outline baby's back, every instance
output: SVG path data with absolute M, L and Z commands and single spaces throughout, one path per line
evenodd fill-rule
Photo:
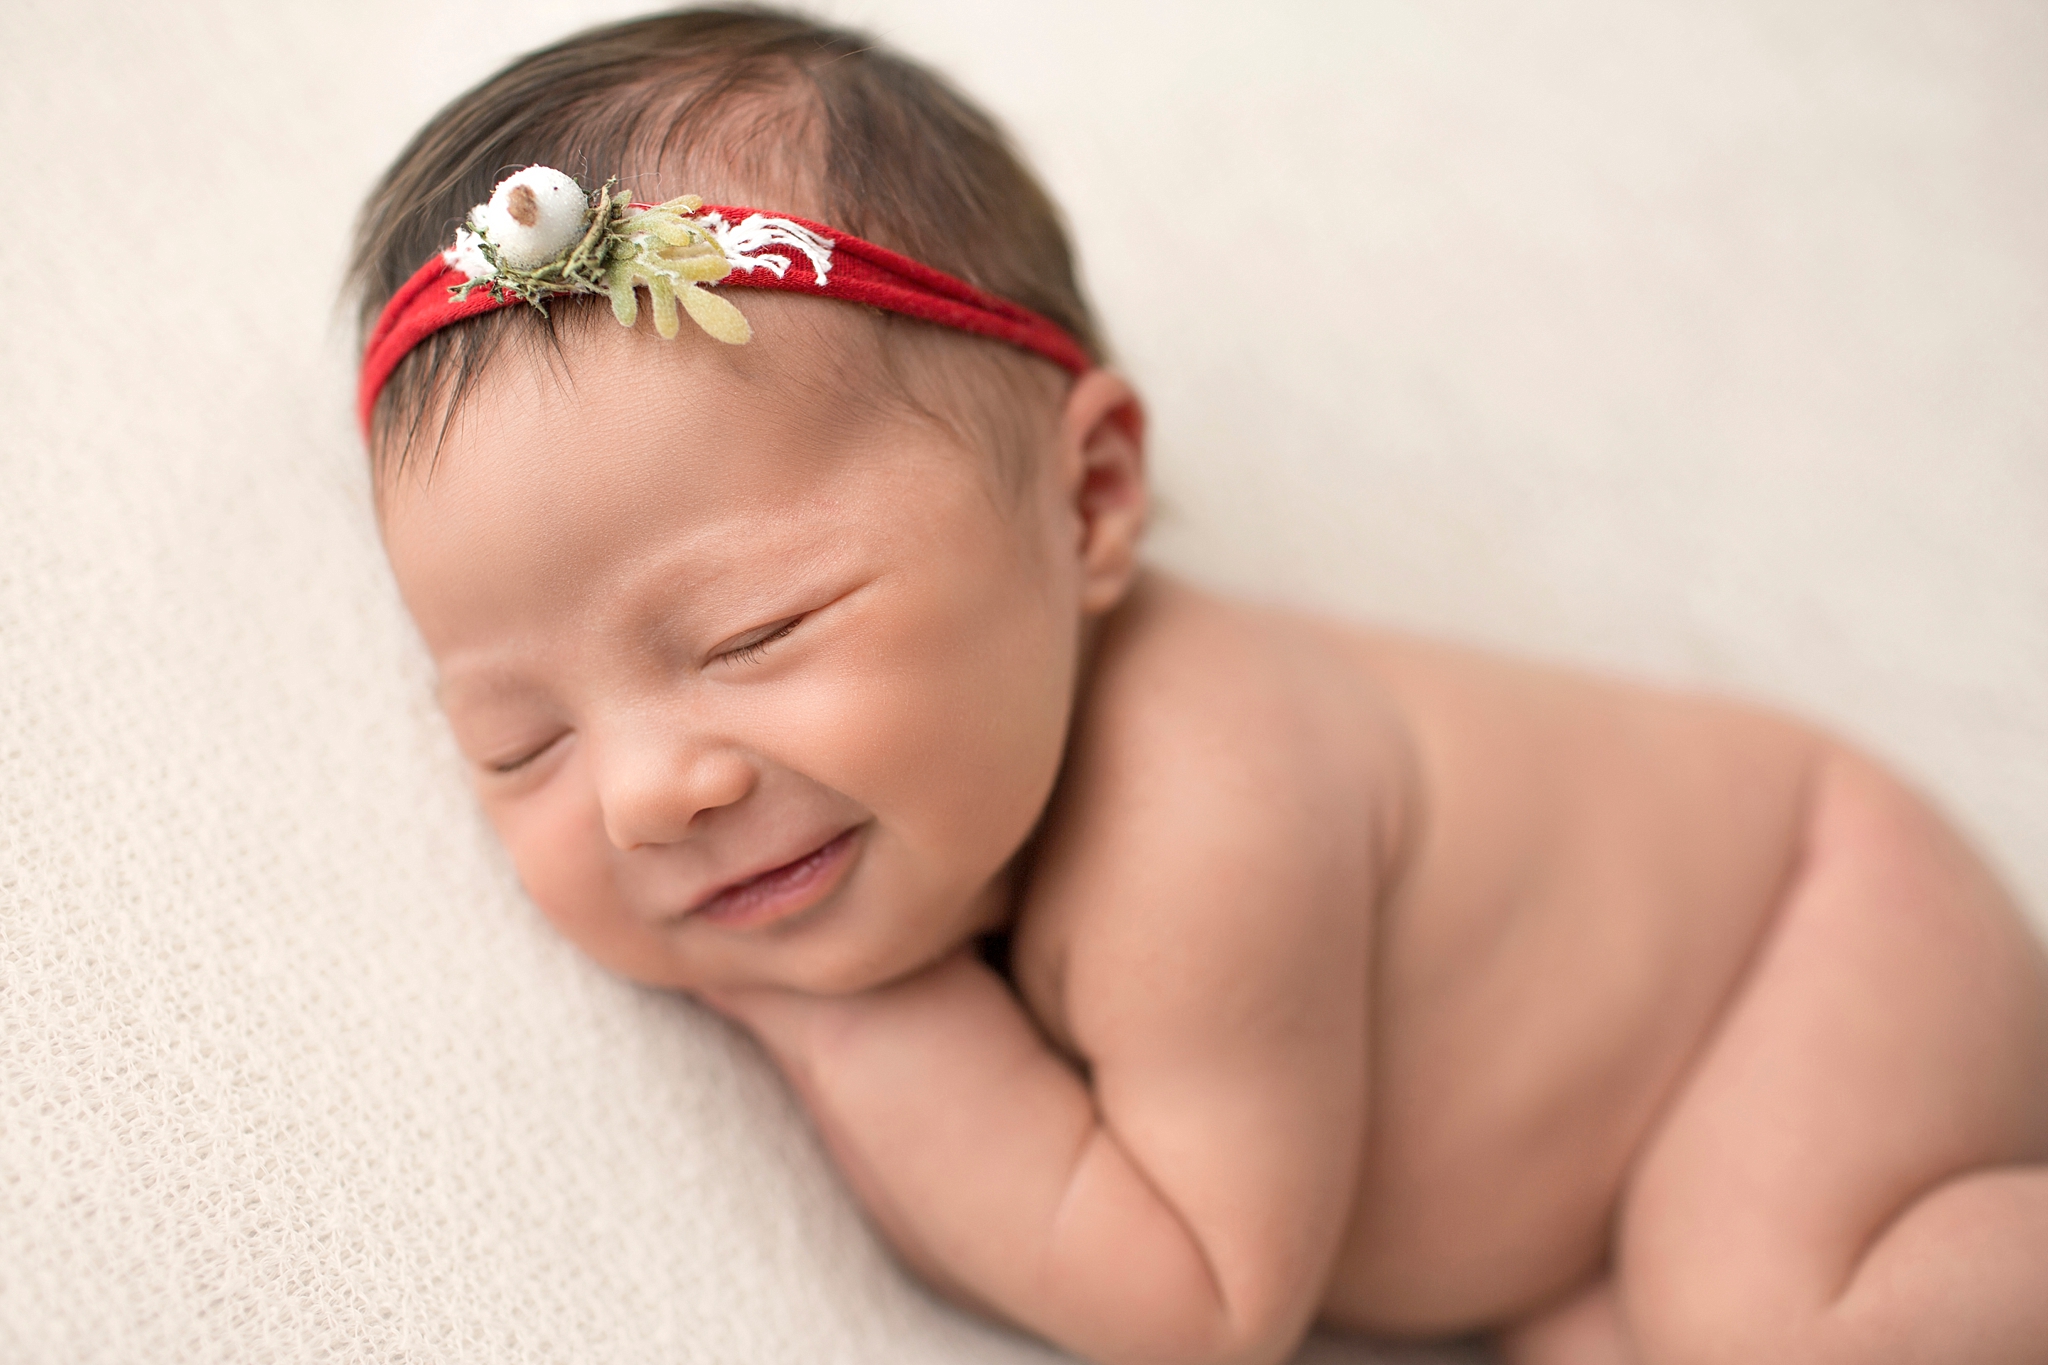
M 1443 1328 L 1532 1306 L 1592 1272 L 1602 1258 L 1625 1168 L 1729 999 L 1789 877 L 1798 852 L 1803 797 L 1819 741 L 1786 721 L 1727 704 L 1600 681 L 1365 632 L 1345 632 L 1362 691 L 1382 688 L 1415 742 L 1418 807 L 1409 865 L 1377 928 L 1371 1132 L 1353 1224 L 1327 1302 L 1332 1318 L 1382 1326 Z
M 1373 631 L 1227 603 L 1156 578 L 1139 591 L 1105 640 L 1073 766 L 1087 772 L 1090 746 L 1122 747 L 1119 763 L 1145 763 L 1125 732 L 1215 734 L 1260 713 L 1301 716 L 1321 734 L 1298 750 L 1299 777 L 1359 842 L 1384 845 L 1372 884 L 1333 888 L 1370 927 L 1368 1129 L 1352 1211 L 1323 1307 L 1329 1320 L 1381 1331 L 1449 1332 L 1503 1319 L 1582 1281 L 1600 1263 L 1625 1168 L 1735 988 L 1796 857 L 1803 792 L 1820 741 L 1790 723 L 1743 708 L 1531 667 Z M 1019 986 L 1052 1035 L 1064 1036 L 1066 957 L 1084 937 L 1055 913 L 1033 923 L 1031 906 L 1018 937 Z M 1116 839 L 1113 819 L 1072 829 L 1066 793 L 1048 817 L 1047 857 L 1062 859 L 1076 842 Z M 1181 690 L 1168 702 L 1140 680 L 1212 674 L 1228 658 L 1229 686 Z M 1186 709 L 1171 723 L 1119 724 L 1121 712 L 1167 705 Z

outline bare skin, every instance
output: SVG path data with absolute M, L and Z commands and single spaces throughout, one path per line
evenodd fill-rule
M 1140 569 L 1144 429 L 1134 394 L 1108 373 L 1047 387 L 1038 461 L 1018 490 L 948 431 L 900 411 L 821 406 L 800 360 L 860 335 L 831 305 L 748 300 L 758 341 L 741 353 L 604 328 L 575 343 L 567 373 L 502 358 L 462 413 L 430 481 L 404 474 L 382 491 L 387 545 L 484 803 L 537 904 L 594 957 L 631 978 L 693 992 L 755 1032 L 801 1094 L 849 1182 L 904 1260 L 952 1296 L 1101 1361 L 1281 1361 L 1313 1321 L 1413 1337 L 1496 1331 L 1515 1361 L 2041 1362 L 2048 1342 L 2048 966 L 2003 891 L 1928 808 L 1875 765 L 1807 727 L 1750 709 L 1525 666 L 1406 638 L 1229 602 Z M 972 943 L 994 928 L 1012 931 L 1012 981 L 981 964 Z

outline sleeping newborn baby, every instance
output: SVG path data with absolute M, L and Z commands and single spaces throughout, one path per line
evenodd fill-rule
M 385 543 L 482 803 L 538 907 L 597 961 L 632 980 L 690 993 L 752 1032 L 789 1078 L 866 1211 L 906 1263 L 944 1294 L 1100 1362 L 1279 1362 L 1315 1322 L 1395 1337 L 1494 1333 L 1512 1361 L 2036 1363 L 2048 1355 L 2048 966 L 2006 894 L 1937 814 L 1877 764 L 1806 725 L 1748 707 L 1573 675 L 1222 598 L 1142 567 L 1146 448 L 1139 396 L 1106 366 L 1055 210 L 988 118 L 935 77 L 857 37 L 776 13 L 696 11 L 594 31 L 522 60 L 440 113 L 406 150 L 365 209 L 356 265 L 370 328 L 361 391 Z

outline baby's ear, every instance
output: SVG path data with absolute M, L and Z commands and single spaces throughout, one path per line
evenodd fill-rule
M 1076 379 L 1065 400 L 1061 431 L 1062 494 L 1077 521 L 1082 610 L 1091 615 L 1107 611 L 1124 596 L 1136 572 L 1138 550 L 1148 511 L 1144 453 L 1145 416 L 1137 393 L 1121 376 L 1098 368 Z

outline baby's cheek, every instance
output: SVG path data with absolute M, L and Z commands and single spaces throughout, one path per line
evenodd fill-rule
M 626 913 L 614 882 L 608 845 L 593 803 L 576 801 L 572 792 L 532 793 L 514 801 L 485 807 L 513 862 L 525 891 L 548 919 L 566 938 L 612 969 L 637 976 L 631 965 L 646 953 L 646 930 Z
M 1007 859 L 1032 822 L 1050 754 L 1056 759 L 1060 738 L 1057 710 L 1035 694 L 1045 670 L 994 668 L 975 656 L 971 643 L 958 650 L 962 658 L 932 651 L 904 668 L 877 673 L 849 695 L 846 717 L 833 730 L 839 738 L 839 767 L 858 775 L 857 795 L 896 831 L 937 853 L 991 866 Z

